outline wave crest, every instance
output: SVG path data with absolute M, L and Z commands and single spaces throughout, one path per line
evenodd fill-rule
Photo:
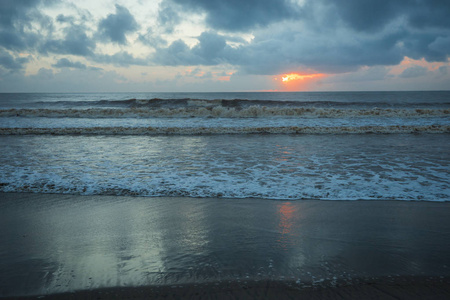
M 72 118 L 155 118 L 161 117 L 166 118 L 175 117 L 179 118 L 200 117 L 241 118 L 258 118 L 279 116 L 286 117 L 334 118 L 357 117 L 444 117 L 450 115 L 450 109 L 403 109 L 393 108 L 383 109 L 379 108 L 365 109 L 311 108 L 305 107 L 301 108 L 297 107 L 270 107 L 254 105 L 244 108 L 239 108 L 209 105 L 211 103 L 207 102 L 203 105 L 190 107 L 166 108 L 119 108 L 121 109 L 107 108 L 71 109 L 4 109 L 0 110 L 0 117 L 36 117 L 59 118 L 67 117 Z

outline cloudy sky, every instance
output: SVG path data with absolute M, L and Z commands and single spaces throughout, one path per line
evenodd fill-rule
M 397 90 L 450 90 L 450 1 L 446 0 L 157 0 L 72 0 L 0 0 L 0 92 L 78 92 L 155 91 L 276 91 Z

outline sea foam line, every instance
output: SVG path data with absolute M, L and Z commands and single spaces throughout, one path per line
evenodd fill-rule
M 316 127 L 281 126 L 277 127 L 181 127 L 88 127 L 84 128 L 80 127 L 64 128 L 0 128 L 0 135 L 202 135 L 213 134 L 211 135 L 228 134 L 368 134 L 372 133 L 376 134 L 417 133 L 450 133 L 450 125 L 407 126 L 395 125 L 390 126 L 358 126 Z
M 383 109 L 379 108 L 363 109 L 352 109 L 296 107 L 270 107 L 254 105 L 246 108 L 239 108 L 218 106 L 210 107 L 190 107 L 168 108 L 99 108 L 77 109 L 0 109 L 0 117 L 37 117 L 60 118 L 64 117 L 77 118 L 134 118 L 138 117 L 142 118 L 175 117 L 179 118 L 200 117 L 239 118 L 272 117 L 270 116 L 335 118 L 356 117 L 369 117 L 371 116 L 380 117 L 443 117 L 450 116 L 450 109 L 401 109 L 391 108 Z

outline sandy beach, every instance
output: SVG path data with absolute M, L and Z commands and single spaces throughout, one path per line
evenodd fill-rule
M 0 298 L 87 299 L 294 299 L 442 299 L 450 297 L 450 237 L 449 202 L 370 201 L 280 201 L 253 199 L 151 198 L 141 197 L 88 196 L 1 193 L 0 198 Z

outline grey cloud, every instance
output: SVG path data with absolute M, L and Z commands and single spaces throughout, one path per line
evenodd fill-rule
M 98 26 L 98 31 L 101 38 L 106 41 L 109 41 L 124 45 L 127 43 L 126 34 L 136 31 L 139 27 L 138 24 L 127 8 L 116 4 L 116 14 L 109 14 L 106 18 L 101 20 Z
M 212 73 L 209 70 L 208 72 L 204 72 L 199 68 L 195 68 L 194 70 L 190 71 L 187 72 L 183 74 L 179 73 L 174 77 L 177 79 L 178 79 L 186 77 L 197 79 L 210 79 L 214 77 Z
M 445 61 L 447 57 L 450 52 L 450 36 L 444 37 L 438 36 L 433 42 L 428 45 L 428 48 L 436 53 L 440 59 L 437 60 Z
M 230 0 L 226 1 L 220 0 L 167 0 L 180 5 L 184 10 L 188 10 L 192 12 L 197 12 L 201 11 L 206 13 L 206 21 L 207 25 L 214 29 L 233 31 L 244 31 L 259 26 L 266 26 L 273 22 L 280 21 L 297 17 L 299 11 L 298 6 L 291 1 L 287 0 Z
M 198 64 L 198 62 L 191 52 L 191 49 L 183 41 L 179 39 L 170 44 L 167 48 L 159 48 L 152 56 L 152 61 L 157 64 L 172 66 Z
M 242 71 L 250 74 L 271 75 L 301 67 L 305 67 L 324 72 L 338 73 L 354 70 L 364 65 L 372 66 L 377 65 L 391 65 L 399 63 L 403 58 L 402 49 L 396 46 L 397 40 L 396 34 L 354 38 L 342 33 L 334 40 L 330 40 L 328 36 L 320 36 L 310 32 L 301 33 L 281 27 L 277 30 L 273 29 L 270 36 L 263 33 L 256 36 L 252 42 L 238 47 L 231 47 L 226 42 L 226 37 L 212 32 L 204 32 L 198 37 L 199 43 L 190 49 L 182 40 L 176 41 L 166 48 L 159 48 L 153 57 L 153 62 L 165 65 L 209 65 L 228 64 L 240 66 Z
M 50 52 L 58 54 L 66 54 L 82 56 L 92 56 L 95 48 L 96 44 L 92 38 L 88 37 L 86 33 L 87 29 L 83 26 L 79 25 L 71 25 L 65 29 L 65 38 L 62 40 L 47 40 L 40 48 L 40 52 L 45 53 Z
M 392 75 L 389 75 L 389 68 L 381 66 L 377 66 L 361 70 L 356 72 L 339 74 L 325 78 L 320 81 L 322 83 L 335 83 L 354 82 L 358 82 L 379 81 L 384 80 L 387 78 L 392 78 Z
M 322 3 L 333 6 L 336 13 L 339 18 L 352 28 L 358 31 L 374 31 L 382 29 L 393 21 L 398 18 L 404 18 L 408 26 L 421 29 L 430 28 L 448 28 L 450 25 L 450 2 L 446 0 L 379 0 L 375 1 L 371 0 L 322 0 Z
M 158 16 L 158 20 L 159 24 L 163 27 L 165 32 L 168 33 L 172 33 L 176 25 L 180 23 L 181 19 L 177 11 L 170 2 L 166 1 L 164 1 L 160 3 L 160 4 Z
M 440 66 L 438 70 L 441 75 L 447 75 L 448 73 L 448 67 L 446 66 Z
M 410 58 L 419 59 L 424 58 L 428 61 L 432 62 L 437 61 L 446 61 L 450 53 L 450 48 L 446 45 L 446 41 L 450 38 L 450 29 L 445 38 L 441 38 L 441 34 L 432 32 L 410 33 L 409 32 L 400 40 L 404 45 L 404 54 Z
M 100 54 L 95 55 L 95 56 L 91 58 L 95 61 L 99 63 L 108 64 L 112 64 L 118 66 L 126 67 L 132 65 L 148 65 L 149 61 L 147 59 L 137 58 L 136 58 L 131 54 L 125 51 L 123 52 L 119 52 L 112 55 Z
M 193 54 L 203 58 L 208 64 L 215 64 L 220 63 L 220 59 L 223 55 L 222 53 L 227 46 L 225 38 L 222 36 L 214 33 L 208 32 L 204 32 L 198 37 L 199 43 L 192 50 Z
M 413 1 L 409 1 L 410 9 L 409 13 L 407 17 L 410 25 L 416 28 L 424 29 L 429 28 L 443 28 L 448 29 L 450 26 L 450 2 L 446 0 L 417 0 Z
M 53 67 L 58 68 L 71 68 L 82 69 L 86 69 L 87 67 L 86 65 L 79 62 L 73 62 L 66 58 L 62 58 L 58 60 L 57 63 L 52 65 Z
M 33 43 L 28 42 L 30 41 L 29 39 L 25 39 L 23 35 L 20 35 L 13 31 L 1 30 L 0 28 L 0 46 L 2 46 L 6 48 L 6 49 L 15 50 L 22 50 L 28 47 L 28 45 L 32 44 L 33 45 L 37 39 L 32 35 L 31 34 Z
M 240 73 L 270 75 L 300 69 L 310 69 L 321 72 L 338 73 L 353 71 L 365 66 L 388 66 L 400 63 L 405 56 L 415 59 L 424 58 L 428 61 L 447 61 L 450 54 L 450 27 L 446 18 L 441 18 L 440 9 L 445 12 L 450 5 L 443 1 L 401 0 L 382 0 L 378 1 L 358 0 L 320 0 L 316 1 L 308 0 L 301 8 L 296 20 L 286 21 L 293 16 L 284 15 L 285 22 L 276 23 L 277 17 L 266 19 L 273 23 L 265 28 L 259 28 L 253 32 L 254 38 L 251 42 L 232 47 L 227 44 L 227 36 L 205 31 L 198 39 L 199 43 L 190 49 L 182 40 L 176 41 L 167 47 L 158 49 L 152 58 L 155 63 L 166 65 L 206 65 L 229 64 L 239 67 Z M 223 8 L 221 15 L 231 20 L 246 10 L 246 3 L 193 0 L 187 1 L 171 0 L 188 9 L 198 8 L 207 13 L 206 22 L 214 28 L 237 30 L 234 26 L 244 29 L 263 24 L 257 22 L 256 12 L 247 14 L 245 22 L 253 22 L 244 24 L 236 22 L 228 27 L 219 25 L 208 19 L 219 13 L 217 8 Z M 412 21 L 414 15 L 425 15 L 431 20 L 435 16 L 440 20 L 430 21 L 426 24 L 420 24 Z M 272 1 L 262 1 L 252 7 L 256 11 L 269 7 Z M 279 7 L 289 7 L 283 1 Z
M 27 16 L 28 11 L 36 7 L 42 1 L 38 0 L 2 0 L 0 3 L 0 24 L 3 28 L 7 28 L 9 29 L 15 27 L 18 20 L 24 20 L 28 21 L 31 19 Z
M 63 29 L 63 38 L 54 38 L 52 20 L 40 12 L 39 8 L 49 2 L 44 0 L 0 0 L 0 49 L 3 70 L 20 70 L 27 61 L 16 53 L 24 52 L 83 56 L 95 62 L 120 66 L 157 64 L 174 66 L 181 65 L 234 65 L 240 73 L 269 75 L 303 69 L 332 73 L 340 73 L 357 70 L 363 66 L 386 66 L 398 64 L 405 56 L 430 61 L 447 62 L 450 54 L 450 1 L 443 0 L 307 0 L 301 5 L 292 0 L 229 0 L 163 0 L 160 5 L 158 19 L 159 27 L 150 28 L 145 32 L 139 32 L 138 39 L 143 44 L 154 47 L 156 51 L 146 58 L 138 58 L 125 51 L 110 55 L 96 53 L 96 38 L 121 45 L 127 44 L 127 34 L 137 32 L 139 25 L 128 9 L 119 5 L 115 5 L 115 12 L 100 20 L 94 34 L 88 25 L 93 20 L 87 11 L 78 10 L 75 16 L 60 15 L 56 17 L 55 25 Z M 202 14 L 209 29 L 197 37 L 198 43 L 191 48 L 181 39 L 168 45 L 160 33 L 169 33 L 186 17 L 193 13 Z M 248 42 L 229 33 L 253 33 L 254 39 Z M 59 61 L 54 65 L 62 68 L 64 61 Z M 74 65 L 65 68 L 78 68 Z
M 198 37 L 199 43 L 190 49 L 181 39 L 174 42 L 166 48 L 158 48 L 156 53 L 152 56 L 152 61 L 159 64 L 175 66 L 180 65 L 215 65 L 229 62 L 236 51 L 234 49 L 227 45 L 225 37 L 212 32 L 204 32 Z
M 12 56 L 12 55 L 5 51 L 0 50 L 0 66 L 12 72 L 15 72 L 20 70 L 24 68 L 24 63 L 28 62 L 28 58 L 16 58 Z
M 144 34 L 139 34 L 138 39 L 139 41 L 145 45 L 153 47 L 163 47 L 167 45 L 167 41 L 162 38 L 162 37 L 158 35 L 153 32 L 152 28 L 148 28 L 146 33 Z
M 371 0 L 324 0 L 323 2 L 333 5 L 338 16 L 349 26 L 359 31 L 372 31 L 381 29 L 404 11 L 414 0 L 379 0 L 375 1 Z
M 65 23 L 72 23 L 76 20 L 75 19 L 73 16 L 66 16 L 62 14 L 59 14 L 56 19 L 58 21 L 56 22 Z
M 41 80 L 50 80 L 54 78 L 54 75 L 53 70 L 45 68 L 40 68 L 37 74 L 33 76 Z
M 414 78 L 426 75 L 426 74 L 428 71 L 425 67 L 419 66 L 414 66 L 404 70 L 399 76 L 401 78 Z
M 36 44 L 42 37 L 40 33 L 30 31 L 31 27 L 30 25 L 31 21 L 38 22 L 42 29 L 47 29 L 52 27 L 51 21 L 40 13 L 37 8 L 44 1 L 38 0 L 2 0 L 0 3 L 0 45 L 6 49 L 10 50 L 19 51 L 35 46 Z
M 335 30 L 333 39 L 327 35 L 318 35 L 313 32 L 306 32 L 288 31 L 282 28 L 279 33 L 269 37 L 262 35 L 255 38 L 253 42 L 246 47 L 242 48 L 242 53 L 238 56 L 241 60 L 240 64 L 246 72 L 254 74 L 264 74 L 269 75 L 291 70 L 297 68 L 310 68 L 320 72 L 337 73 L 352 71 L 362 66 L 391 65 L 399 63 L 403 58 L 402 48 L 397 47 L 397 34 L 373 36 L 350 36 L 347 31 L 340 32 Z

